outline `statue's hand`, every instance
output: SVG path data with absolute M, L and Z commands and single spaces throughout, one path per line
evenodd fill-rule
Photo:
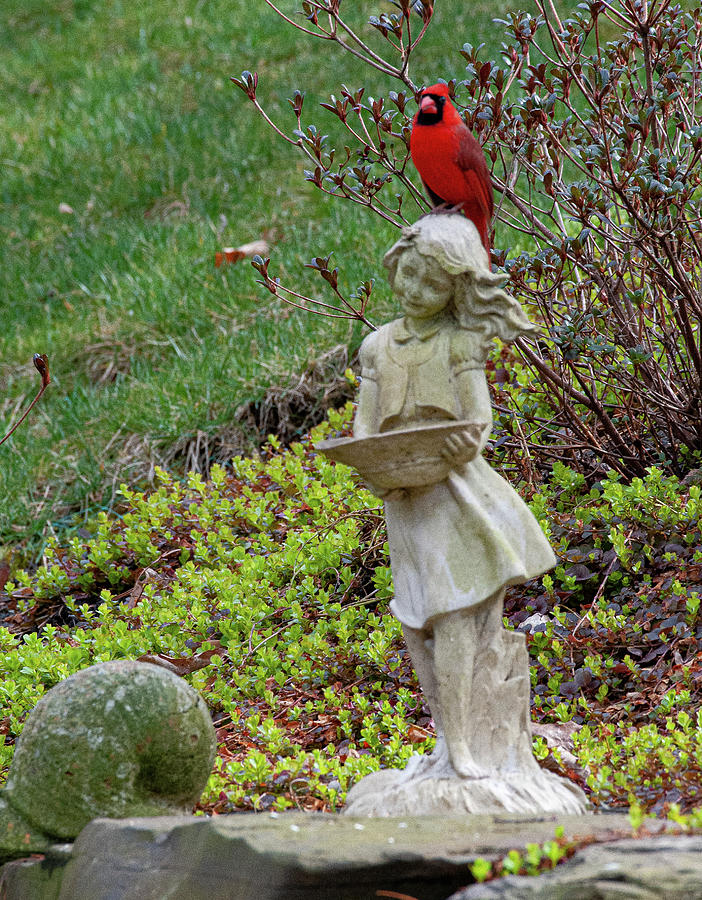
M 381 496 L 384 501 L 394 501 L 403 499 L 407 497 L 408 493 L 407 489 L 401 488 L 397 488 L 388 491 Z
M 445 439 L 444 446 L 441 451 L 442 455 L 450 464 L 452 468 L 458 469 L 477 456 L 480 446 L 468 430 L 456 433 L 449 436 Z
M 376 496 L 384 501 L 401 499 L 405 497 L 407 493 L 406 489 L 400 488 L 391 489 L 378 487 L 366 481 L 366 487 Z

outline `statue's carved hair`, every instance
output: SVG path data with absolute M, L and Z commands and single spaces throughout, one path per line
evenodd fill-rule
M 406 250 L 413 248 L 422 255 L 434 259 L 446 272 L 455 277 L 454 314 L 461 327 L 480 333 L 486 346 L 496 337 L 509 343 L 519 336 L 535 332 L 539 329 L 529 321 L 520 304 L 501 288 L 507 277 L 491 272 L 488 257 L 475 225 L 461 214 L 426 215 L 413 225 L 403 229 L 402 236 L 384 257 L 390 283 L 393 287 L 399 259 Z

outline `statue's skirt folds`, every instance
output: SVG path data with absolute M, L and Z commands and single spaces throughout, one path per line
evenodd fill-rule
M 385 509 L 396 598 L 391 602 L 392 613 L 404 624 L 420 630 L 435 616 L 477 605 L 507 585 L 522 583 L 549 570 L 556 562 L 553 552 L 534 516 L 513 488 L 480 457 L 476 457 L 459 472 L 452 472 L 446 480 L 423 488 L 413 488 L 386 500 Z

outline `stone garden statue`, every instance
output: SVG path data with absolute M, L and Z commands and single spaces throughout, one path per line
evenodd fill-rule
M 206 705 L 197 692 L 175 674 L 150 663 L 121 660 L 91 666 L 62 681 L 42 697 L 29 715 L 17 744 L 6 787 L 0 793 L 0 863 L 36 852 L 44 852 L 54 843 L 74 839 L 91 819 L 190 814 L 210 775 L 216 747 L 215 731 Z
M 535 518 L 513 488 L 480 456 L 492 426 L 491 406 L 484 368 L 493 338 L 508 342 L 536 330 L 517 302 L 500 288 L 504 278 L 491 272 L 488 257 L 473 223 L 458 214 L 428 215 L 409 228 L 385 256 L 390 282 L 405 314 L 368 336 L 361 347 L 362 380 L 352 438 L 325 442 L 317 446 L 333 458 L 358 468 L 372 491 L 384 500 L 395 593 L 390 609 L 401 622 L 405 640 L 436 726 L 436 747 L 431 755 L 414 755 L 404 771 L 382 771 L 366 777 L 349 792 L 347 812 L 353 815 L 400 815 L 418 813 L 583 812 L 586 799 L 578 787 L 540 768 L 531 752 L 528 656 L 523 635 L 503 629 L 502 610 L 505 587 L 539 576 L 555 564 L 555 557 Z

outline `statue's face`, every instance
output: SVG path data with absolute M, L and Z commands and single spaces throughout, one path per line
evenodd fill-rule
M 416 318 L 428 318 L 437 314 L 445 308 L 452 298 L 454 287 L 452 276 L 443 269 L 435 259 L 421 254 L 413 248 L 408 248 L 399 259 L 394 280 L 393 289 L 400 299 L 406 315 Z

